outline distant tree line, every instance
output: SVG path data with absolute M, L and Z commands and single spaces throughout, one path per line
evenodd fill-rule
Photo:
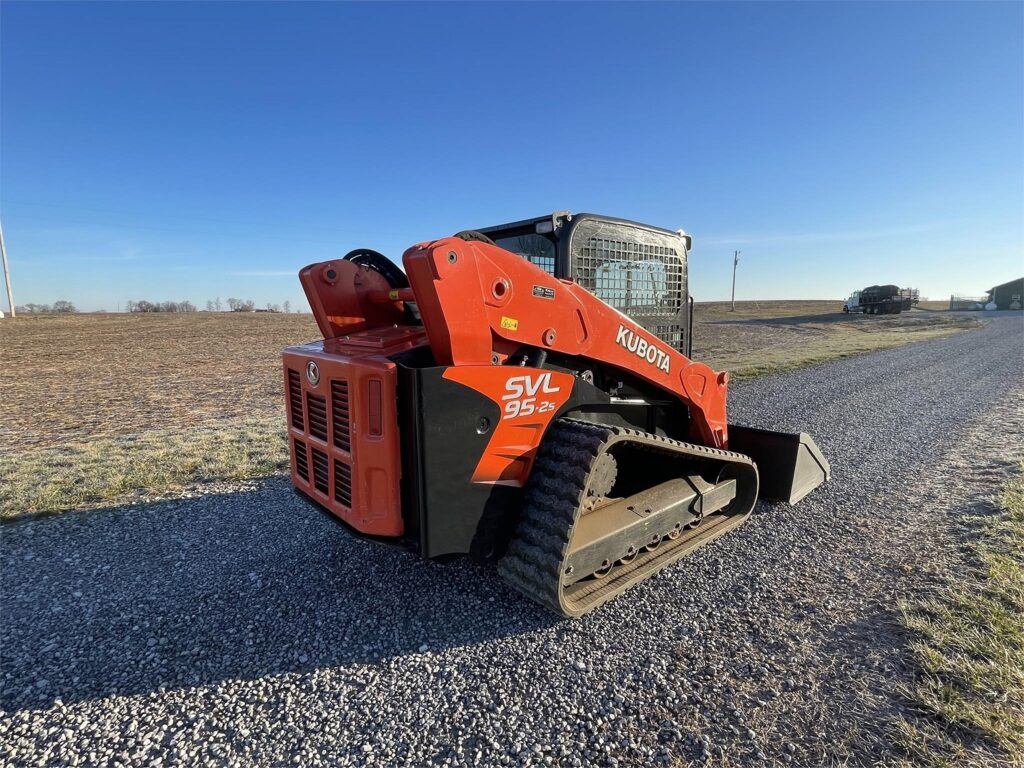
M 126 305 L 127 311 L 136 313 L 167 312 L 196 312 L 198 308 L 189 301 L 175 302 L 153 302 L 140 300 L 138 301 L 128 301 Z M 289 301 L 285 301 L 280 305 L 267 302 L 264 308 L 257 308 L 254 300 L 244 300 L 231 297 L 226 300 L 227 310 L 233 312 L 257 312 L 290 313 L 291 305 Z M 206 301 L 205 312 L 222 312 L 224 305 L 219 297 Z
M 196 306 L 189 301 L 172 301 L 154 302 L 146 300 L 129 300 L 125 304 L 128 313 L 192 313 L 198 311 Z M 28 303 L 15 307 L 17 314 L 31 315 L 50 314 L 68 314 L 79 312 L 72 302 L 60 299 L 52 304 Z M 258 310 L 254 301 L 228 298 L 226 303 L 229 311 L 236 312 L 254 312 L 291 313 L 291 305 L 288 300 L 279 305 L 268 302 L 265 307 Z M 206 302 L 206 312 L 221 312 L 223 305 L 219 297 Z
M 255 302 L 251 300 L 242 300 L 234 298 L 228 298 L 227 303 L 229 310 L 235 312 L 251 312 L 255 311 Z
M 264 311 L 277 313 L 280 312 L 289 313 L 291 309 L 290 301 L 285 301 L 281 305 L 269 303 L 265 304 L 265 309 L 257 309 L 255 302 L 251 300 L 242 300 L 234 298 L 227 298 L 227 304 L 228 310 L 234 312 L 249 312 Z M 222 305 L 221 300 L 218 296 L 217 298 L 206 302 L 206 312 L 218 312 L 222 311 Z
M 54 302 L 53 306 L 45 304 L 28 303 L 20 306 L 16 306 L 15 311 L 19 314 L 66 314 L 78 312 L 76 308 L 70 301 L 62 300 Z
M 126 304 L 126 308 L 129 313 L 154 313 L 158 312 L 173 313 L 196 312 L 197 310 L 194 304 L 188 301 L 174 302 L 175 301 L 153 302 L 145 300 L 129 300 Z

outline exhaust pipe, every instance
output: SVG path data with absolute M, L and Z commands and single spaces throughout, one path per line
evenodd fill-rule
M 730 424 L 728 428 L 728 450 L 746 454 L 756 463 L 760 479 L 759 498 L 780 501 L 794 504 L 830 478 L 830 466 L 813 439 L 806 433 L 784 433 Z

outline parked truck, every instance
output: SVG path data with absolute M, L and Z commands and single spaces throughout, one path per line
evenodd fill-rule
M 903 311 L 909 310 L 919 302 L 919 289 L 901 288 L 894 284 L 870 286 L 858 291 L 854 291 L 847 300 L 843 307 L 843 313 L 859 312 L 866 314 L 897 314 Z

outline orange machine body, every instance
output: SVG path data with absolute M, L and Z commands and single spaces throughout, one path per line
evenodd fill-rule
M 299 276 L 324 340 L 286 349 L 283 355 L 293 485 L 357 531 L 371 536 L 416 538 L 425 557 L 469 550 L 475 520 L 526 483 L 536 454 L 553 419 L 595 403 L 607 405 L 615 398 L 592 385 L 595 366 L 641 382 L 682 408 L 682 438 L 713 447 L 727 448 L 726 394 L 727 376 L 692 360 L 572 281 L 558 279 L 521 257 L 489 243 L 449 237 L 409 248 L 403 259 L 409 286 L 397 288 L 378 270 L 344 259 L 310 265 Z M 543 365 L 545 354 L 559 358 L 560 365 Z M 463 523 L 459 516 L 476 516 L 472 525 Z M 458 511 L 473 505 L 473 514 Z
M 555 278 L 524 259 L 488 243 L 447 238 L 409 248 L 403 259 L 436 361 L 455 367 L 500 364 L 525 345 L 603 363 L 627 371 L 690 404 L 695 441 L 717 448 L 727 447 L 727 373 L 717 373 L 704 363 L 694 362 L 586 290 L 570 281 Z

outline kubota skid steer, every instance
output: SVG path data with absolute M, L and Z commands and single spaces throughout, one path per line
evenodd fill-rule
M 501 577 L 527 596 L 566 616 L 579 616 L 746 519 L 760 495 L 793 503 L 828 478 L 830 468 L 811 438 L 728 425 L 726 414 L 727 375 L 691 359 L 692 306 L 686 285 L 689 236 L 628 221 L 564 212 L 418 244 L 404 253 L 405 274 L 380 253 L 366 249 L 302 269 L 299 276 L 324 340 L 283 351 L 293 483 L 299 490 L 362 535 L 400 541 L 429 559 L 463 553 L 497 564 Z

